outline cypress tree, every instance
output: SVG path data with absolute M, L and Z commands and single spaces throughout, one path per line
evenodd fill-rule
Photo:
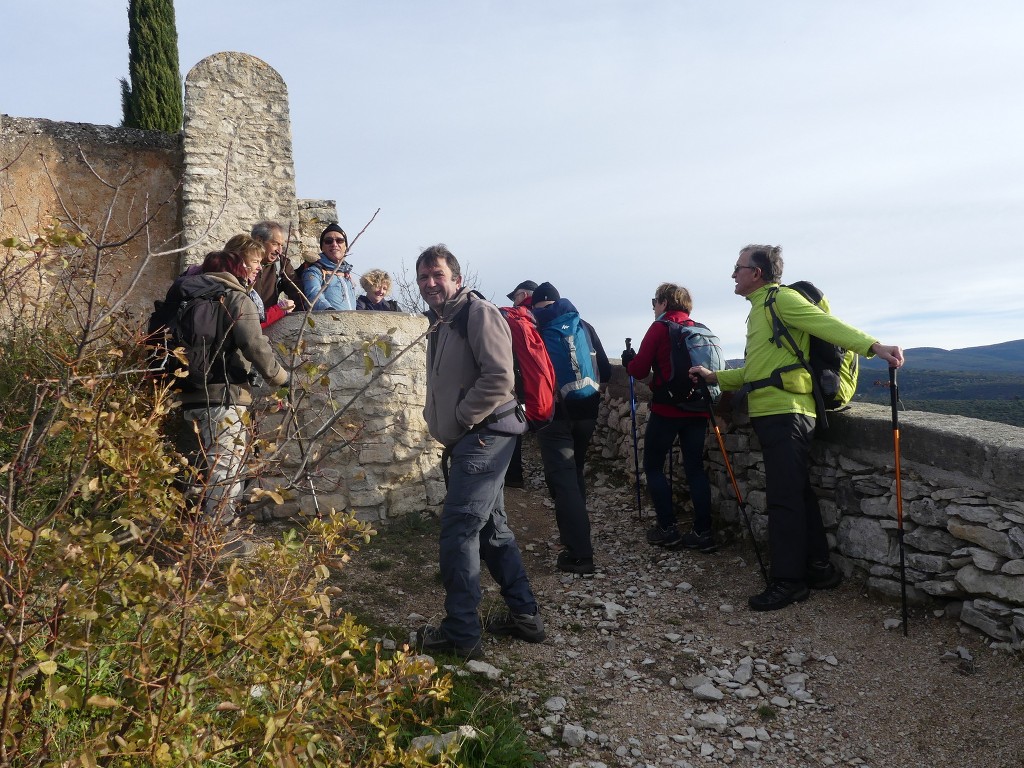
M 123 117 L 122 126 L 177 133 L 181 128 L 183 120 L 183 98 L 177 44 L 177 36 L 173 0 L 129 0 L 129 67 L 130 85 L 127 79 L 121 78 Z

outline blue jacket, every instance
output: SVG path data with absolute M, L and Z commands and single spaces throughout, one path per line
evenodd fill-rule
M 356 310 L 355 288 L 350 278 L 342 274 L 337 264 L 321 253 L 319 259 L 301 270 L 301 289 L 315 311 L 332 310 Z M 326 280 L 327 288 L 320 294 Z

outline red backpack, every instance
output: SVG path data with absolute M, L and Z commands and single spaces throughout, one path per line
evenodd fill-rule
M 552 421 L 557 387 L 555 373 L 543 340 L 539 334 L 534 316 L 526 306 L 514 307 L 499 308 L 510 327 L 514 360 L 516 396 L 524 407 L 529 428 L 533 431 L 541 429 Z

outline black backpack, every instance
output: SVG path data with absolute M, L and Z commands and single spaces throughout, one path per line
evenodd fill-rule
M 153 377 L 168 380 L 176 390 L 184 392 L 205 391 L 210 384 L 223 384 L 231 381 L 230 360 L 235 349 L 230 332 L 233 322 L 224 305 L 225 286 L 210 276 L 201 274 L 179 278 L 172 286 L 165 300 L 156 300 L 149 319 L 146 342 L 149 347 L 149 371 Z
M 697 412 L 707 412 L 710 406 L 703 397 L 703 390 L 693 383 L 688 371 L 692 366 L 699 365 L 714 371 L 725 369 L 725 363 L 719 338 L 704 325 L 691 320 L 685 325 L 665 319 L 660 319 L 667 327 L 669 335 L 671 368 L 667 375 L 659 371 L 659 378 L 663 380 L 662 384 L 652 387 L 652 399 L 654 403 L 669 404 L 682 410 Z M 707 385 L 713 401 L 720 397 L 721 388 L 717 384 Z

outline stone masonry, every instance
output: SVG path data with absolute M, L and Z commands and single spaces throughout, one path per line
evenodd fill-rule
M 279 74 L 262 60 L 245 53 L 221 52 L 198 62 L 185 78 L 184 144 L 185 168 L 182 180 L 182 217 L 183 241 L 188 247 L 184 264 L 199 263 L 207 252 L 216 249 L 236 233 L 247 232 L 254 222 L 267 218 L 296 226 L 298 220 L 287 86 Z
M 361 519 L 378 522 L 413 512 L 437 511 L 446 490 L 439 469 L 440 445 L 429 436 L 422 414 L 426 382 L 425 362 L 427 319 L 421 315 L 394 312 L 315 312 L 306 317 L 298 315 L 283 319 L 268 329 L 271 340 L 284 350 L 301 349 L 296 359 L 284 354 L 287 366 L 294 368 L 292 387 L 296 394 L 295 419 L 281 413 L 256 414 L 260 433 L 269 434 L 280 428 L 289 438 L 297 434 L 301 441 L 290 440 L 275 470 L 261 479 L 264 488 L 285 487 L 298 468 L 303 455 L 312 455 L 309 478 L 302 478 L 284 504 L 267 507 L 261 516 L 279 518 L 315 514 L 316 504 L 324 515 L 332 509 L 355 511 Z M 329 422 L 333 422 L 320 439 L 310 439 Z M 316 496 L 308 490 L 311 482 Z

